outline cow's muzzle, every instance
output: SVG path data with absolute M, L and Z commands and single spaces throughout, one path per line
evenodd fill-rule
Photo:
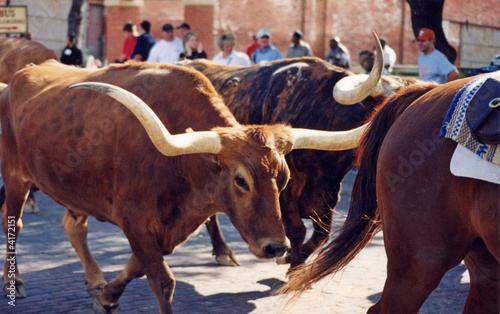
M 264 252 L 266 256 L 266 258 L 277 258 L 282 256 L 288 251 L 289 247 L 290 246 L 282 245 L 278 245 L 270 244 L 265 247 Z

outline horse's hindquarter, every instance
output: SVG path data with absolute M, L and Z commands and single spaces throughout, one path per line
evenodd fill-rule
M 419 99 L 398 118 L 389 131 L 381 147 L 377 169 L 377 196 L 385 233 L 393 231 L 405 242 L 416 233 L 419 243 L 414 245 L 417 250 L 435 249 L 449 252 L 461 260 L 467 249 L 477 237 L 481 237 L 486 243 L 492 253 L 498 258 L 500 232 L 498 216 L 500 212 L 500 186 L 483 181 L 453 176 L 449 169 L 450 160 L 456 146 L 455 142 L 439 137 L 440 128 L 455 93 L 460 85 L 456 84 L 439 87 Z M 447 92 L 442 91 L 448 86 Z

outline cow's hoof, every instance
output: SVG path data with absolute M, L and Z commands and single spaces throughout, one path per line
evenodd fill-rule
M 100 303 L 99 298 L 100 297 L 96 297 L 95 299 L 94 297 L 94 302 L 93 307 L 94 313 L 99 314 L 116 314 L 117 312 L 118 303 L 116 306 L 106 308 Z
M 114 303 L 111 304 L 107 306 L 103 306 L 100 298 L 102 294 L 104 285 L 99 285 L 98 287 L 90 290 L 88 290 L 89 294 L 90 294 L 94 301 L 93 306 L 94 313 L 99 314 L 113 314 L 117 313 L 117 308 L 119 304 L 118 302 Z
M 39 208 L 36 202 L 32 199 L 28 199 L 25 204 L 23 212 L 26 213 L 30 214 L 31 213 L 39 213 Z
M 11 284 L 10 281 L 6 283 L 5 283 L 3 287 L 4 292 L 8 298 L 14 297 L 17 298 L 25 298 L 26 294 L 25 290 L 24 283 L 19 281 L 15 281 L 15 284 Z
M 217 263 L 221 266 L 240 266 L 240 264 L 236 259 L 232 251 L 230 253 L 224 254 L 216 255 L 216 259 Z

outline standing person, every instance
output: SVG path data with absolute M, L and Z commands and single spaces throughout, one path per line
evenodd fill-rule
M 310 45 L 306 42 L 302 40 L 303 36 L 302 32 L 299 30 L 297 30 L 292 33 L 291 43 L 288 49 L 286 57 L 288 58 L 301 57 L 308 56 L 312 57 L 313 55 Z
M 131 22 L 129 22 L 124 25 L 123 29 L 124 35 L 125 33 L 125 38 L 122 50 L 121 58 L 115 62 L 123 63 L 129 59 L 130 59 L 134 50 L 135 45 L 137 41 L 138 34 L 136 26 Z
M 175 64 L 179 60 L 179 56 L 184 50 L 183 46 L 182 41 L 177 40 L 174 36 L 174 27 L 170 24 L 165 24 L 162 28 L 162 39 L 159 41 L 151 48 L 147 61 L 151 63 L 155 62 L 162 63 Z
M 388 71 L 387 72 L 383 74 L 388 74 L 392 73 L 393 67 L 394 66 L 397 59 L 397 57 L 395 52 L 387 43 L 386 39 L 382 38 L 381 37 L 380 41 L 384 55 L 384 69 Z
M 418 58 L 418 63 L 419 79 L 426 81 L 433 81 L 439 84 L 443 84 L 450 81 L 457 79 L 459 75 L 455 66 L 448 60 L 444 54 L 435 48 L 435 34 L 431 29 L 423 28 L 419 30 L 417 38 L 418 47 L 421 52 Z
M 177 33 L 177 38 L 181 41 L 182 41 L 186 33 L 190 31 L 191 29 L 190 25 L 189 24 L 184 22 L 185 23 L 183 23 L 176 27 Z
M 76 34 L 74 33 L 70 33 L 67 37 L 67 44 L 65 48 L 64 48 L 60 59 L 61 63 L 69 65 L 81 66 L 83 61 L 82 54 L 81 50 L 77 48 L 76 43 Z
M 199 41 L 199 37 L 197 33 L 190 31 L 185 34 L 183 41 L 185 51 L 180 54 L 180 60 L 188 59 L 193 60 L 201 58 L 207 58 L 207 55 Z
M 375 53 L 371 51 L 367 50 L 362 50 L 359 54 L 358 59 L 360 64 L 365 71 L 364 74 L 369 74 L 372 70 L 374 64 L 375 58 Z
M 244 53 L 233 50 L 236 43 L 236 37 L 231 33 L 227 34 L 223 34 L 218 38 L 217 42 L 219 49 L 220 47 L 221 52 L 214 56 L 212 60 L 220 64 L 229 65 L 234 65 L 247 66 L 251 64 L 248 55 Z
M 330 49 L 326 59 L 331 64 L 342 67 L 346 69 L 350 68 L 350 55 L 349 51 L 346 46 L 343 45 L 339 37 L 336 36 L 330 39 Z
M 266 28 L 262 28 L 257 32 L 257 36 L 258 42 L 260 47 L 256 49 L 252 55 L 251 60 L 251 64 L 256 64 L 265 61 L 271 61 L 283 59 L 283 57 L 279 50 L 272 45 L 271 44 L 271 35 L 270 31 Z
M 31 31 L 28 31 L 19 35 L 19 38 L 22 38 L 28 40 L 33 40 L 33 35 Z
M 132 54 L 131 59 L 138 61 L 145 61 L 148 59 L 149 53 L 152 47 L 155 43 L 155 39 L 153 37 L 150 32 L 151 25 L 149 21 L 144 21 L 140 23 L 141 34 L 138 38 Z
M 252 43 L 247 47 L 246 52 L 250 59 L 253 53 L 259 46 L 256 34 L 255 33 L 252 37 Z

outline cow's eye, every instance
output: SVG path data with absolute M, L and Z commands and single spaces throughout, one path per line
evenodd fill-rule
M 248 185 L 244 179 L 240 176 L 236 175 L 234 179 L 237 185 L 247 191 L 251 190 L 250 189 Z

